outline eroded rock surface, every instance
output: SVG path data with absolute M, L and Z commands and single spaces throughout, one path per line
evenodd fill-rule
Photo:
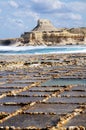
M 72 45 L 79 44 L 83 44 L 81 45 L 85 44 L 86 38 L 86 28 L 69 29 L 59 29 L 53 26 L 53 25 L 49 20 L 45 19 L 42 19 L 38 20 L 37 26 L 30 32 L 24 32 L 26 33 L 22 34 L 23 39 L 24 37 L 24 43 L 26 43 L 26 45 L 34 45 L 32 46 L 41 45 L 53 46 L 60 45 L 69 45 L 74 44 Z
M 24 32 L 25 33 L 21 35 L 20 38 L 5 39 L 1 40 L 0 41 L 0 45 L 6 45 L 23 46 L 28 46 L 32 45 L 30 46 L 45 45 L 50 46 L 67 45 L 86 45 L 86 29 L 85 27 L 81 28 L 74 28 L 68 29 L 70 28 L 64 28 L 60 29 L 55 27 L 54 26 L 49 20 L 45 19 L 39 19 L 37 23 L 36 27 L 33 28 L 32 31 Z

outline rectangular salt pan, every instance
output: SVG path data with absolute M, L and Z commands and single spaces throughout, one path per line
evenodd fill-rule
M 38 128 L 46 128 L 47 126 L 51 126 L 56 125 L 56 124 L 59 120 L 59 116 L 57 115 L 35 115 L 21 114 L 22 115 L 18 115 L 9 119 L 1 124 L 0 125 L 1 126 L 5 126 L 3 127 L 8 126 L 12 126 L 19 127 L 23 128 L 31 126 L 34 126 Z
M 86 128 L 86 112 L 84 113 L 79 115 L 71 119 L 66 125 L 66 127 L 71 126 L 77 126 L 75 125 L 80 126 L 82 126 Z
M 18 94 L 19 95 L 23 95 L 34 96 L 35 95 L 40 96 L 49 95 L 53 93 L 54 92 L 43 92 L 45 91 L 41 92 L 33 92 L 35 91 L 31 92 L 29 90 Z
M 61 87 L 52 87 L 48 86 L 50 87 L 35 87 L 28 89 L 30 90 L 35 91 L 39 90 L 37 91 L 57 91 L 61 89 Z
M 44 83 L 42 83 L 42 86 L 46 86 L 59 85 L 61 86 L 66 85 L 70 85 L 70 84 L 74 85 L 78 84 L 82 84 L 86 85 L 86 80 L 84 79 L 52 79 L 50 80 L 49 80 Z
M 58 97 L 60 98 L 56 97 L 53 97 L 46 101 L 47 102 L 55 103 L 53 102 L 58 103 L 82 103 L 80 104 L 85 103 L 86 105 L 86 96 L 85 98 L 83 97 Z
M 43 99 L 43 97 L 21 97 L 16 96 L 12 97 L 7 97 L 0 99 L 0 103 L 4 103 L 8 102 L 8 103 L 12 102 L 17 103 L 28 103 L 38 101 Z
M 50 103 L 45 104 L 41 103 L 42 104 L 37 104 L 34 106 L 33 106 L 24 112 L 38 112 L 51 113 L 49 112 L 59 114 L 63 114 L 73 111 L 76 107 L 77 109 L 78 105 L 72 104 L 73 105 L 69 104 L 48 104 Z
M 75 97 L 79 96 L 80 97 L 81 96 L 85 96 L 86 98 L 86 92 L 80 91 L 82 92 L 78 91 L 66 91 L 62 93 L 61 96 L 71 96 L 71 97 L 75 96 Z
M 8 83 L 0 85 L 1 88 L 6 87 L 6 88 L 15 87 L 13 88 L 17 87 L 19 87 L 17 88 L 22 87 L 20 88 L 31 85 L 27 83 L 28 84 L 24 83 L 24 84 L 19 83 L 21 84 L 17 83 L 19 84 L 15 83 Z
M 9 113 L 16 111 L 16 110 L 22 108 L 19 106 L 12 105 L 14 106 L 10 105 L 12 106 L 8 105 L 0 105 L 0 112 L 4 112 Z
M 14 91 L 14 88 L 0 88 L 0 93 L 2 93 Z M 15 89 L 15 91 L 17 90 L 19 89 Z
M 81 91 L 79 92 L 83 91 L 86 91 L 86 85 L 77 85 L 77 86 L 72 88 L 71 90 L 74 91 Z

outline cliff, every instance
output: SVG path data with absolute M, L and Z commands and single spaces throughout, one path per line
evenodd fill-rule
M 27 45 L 34 45 L 32 46 L 41 45 L 53 46 L 60 45 L 69 45 L 73 44 L 74 45 L 79 44 L 81 45 L 86 44 L 85 41 L 86 43 L 86 28 L 76 28 L 66 29 L 68 28 L 64 29 L 58 29 L 55 27 L 53 25 L 49 20 L 44 19 L 40 19 L 39 21 L 38 19 L 37 26 L 30 32 L 26 32 L 20 36 L 24 39 L 24 44 Z
M 45 19 L 39 19 L 37 23 L 36 27 L 33 28 L 31 32 L 26 32 L 23 34 L 22 34 L 20 38 L 16 38 L 6 39 L 0 40 L 0 45 L 4 45 L 21 46 L 27 46 L 32 45 L 30 46 L 43 45 L 51 46 L 64 45 L 78 45 L 76 44 L 82 45 L 86 45 L 86 29 L 85 27 L 79 28 L 70 28 L 72 29 L 65 28 L 59 29 L 55 27 L 54 26 L 49 20 Z
M 86 27 L 83 27 L 79 28 L 72 28 L 68 30 L 70 33 L 77 34 L 84 34 L 86 37 Z
M 45 19 L 39 19 L 37 23 L 37 26 L 31 31 L 37 31 L 41 32 L 46 31 L 58 31 L 56 27 L 53 26 L 53 25 L 49 20 Z

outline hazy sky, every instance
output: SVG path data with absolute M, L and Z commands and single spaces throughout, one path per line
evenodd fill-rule
M 22 33 L 26 31 L 31 31 L 29 30 L 33 29 L 36 24 L 36 21 L 40 18 L 45 18 L 50 20 L 55 26 L 59 28 L 62 27 L 81 27 L 85 26 L 86 28 L 86 0 L 0 0 L 0 38 L 17 37 L 19 37 Z

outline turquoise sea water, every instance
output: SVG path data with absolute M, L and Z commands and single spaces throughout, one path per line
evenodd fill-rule
M 43 46 L 35 46 L 37 47 L 33 46 L 23 46 L 19 47 L 9 46 L 0 46 L 0 54 L 47 54 L 51 53 L 49 54 L 56 53 L 86 53 L 86 46 L 82 46 L 78 45 L 75 46 L 71 45 L 70 46 L 68 45 L 66 46 L 59 46 L 53 47 L 49 46 L 51 47 Z

